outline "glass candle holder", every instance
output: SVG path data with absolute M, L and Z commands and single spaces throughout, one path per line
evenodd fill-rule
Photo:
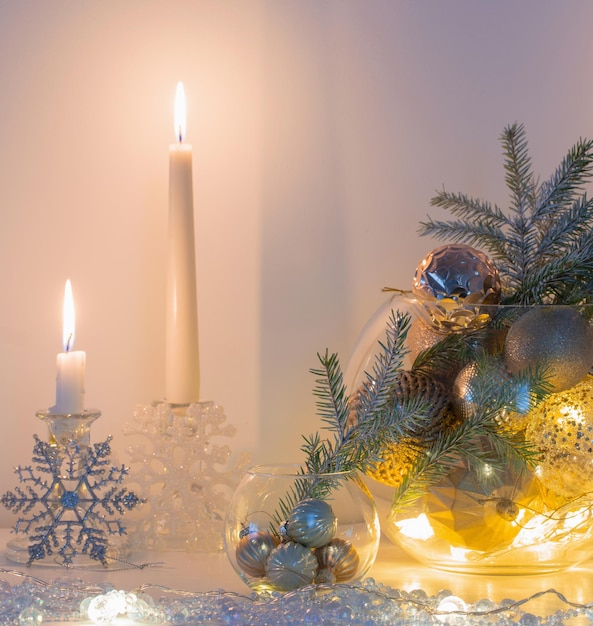
M 138 513 L 131 516 L 130 527 L 133 547 L 152 550 L 183 550 L 193 552 L 214 552 L 223 550 L 224 518 L 231 497 L 249 463 L 246 453 L 234 455 L 230 444 L 238 429 L 228 422 L 223 407 L 212 401 L 202 401 L 189 404 L 171 404 L 160 400 L 148 405 L 138 405 L 131 421 L 124 424 L 123 433 L 129 440 L 128 454 L 136 491 L 148 501 Z
M 124 466 L 112 466 L 110 458 L 110 437 L 101 443 L 90 444 L 90 426 L 101 415 L 100 411 L 92 409 L 78 414 L 56 414 L 49 411 L 39 411 L 36 416 L 47 424 L 48 440 L 43 442 L 36 434 L 31 464 L 17 467 L 15 471 L 19 479 L 19 485 L 2 496 L 2 504 L 19 516 L 14 529 L 17 537 L 7 543 L 7 557 L 14 562 L 84 566 L 99 562 L 104 566 L 126 558 L 129 552 L 125 528 L 118 515 L 136 507 L 142 501 L 121 484 L 129 470 Z

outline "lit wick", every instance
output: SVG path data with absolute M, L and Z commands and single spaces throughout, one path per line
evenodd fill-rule
M 183 84 L 179 82 L 176 89 L 175 107 L 174 114 L 175 132 L 178 138 L 178 143 L 182 144 L 186 133 L 186 99 Z

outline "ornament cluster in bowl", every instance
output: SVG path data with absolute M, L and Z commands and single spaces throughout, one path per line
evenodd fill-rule
M 418 559 L 436 568 L 471 573 L 521 573 L 558 571 L 593 556 L 593 374 L 593 203 L 583 190 L 593 175 L 593 141 L 579 140 L 550 178 L 540 184 L 532 172 L 524 126 L 515 124 L 506 128 L 501 136 L 510 206 L 508 211 L 461 193 L 439 192 L 432 203 L 456 216 L 449 221 L 426 220 L 420 232 L 448 242 L 432 250 L 419 264 L 409 290 L 396 292 L 373 316 L 362 333 L 345 375 L 350 405 L 355 408 L 385 386 L 387 401 L 379 410 L 397 416 L 377 461 L 366 470 L 381 516 L 382 531 Z M 385 362 L 386 341 L 400 342 L 399 365 Z
M 375 560 L 380 535 L 378 515 L 373 498 L 358 473 L 352 471 L 325 473 L 304 472 L 296 466 L 257 466 L 248 471 L 238 487 L 230 503 L 226 521 L 225 546 L 231 563 L 241 578 L 256 592 L 288 591 L 313 584 L 356 582 L 366 573 Z

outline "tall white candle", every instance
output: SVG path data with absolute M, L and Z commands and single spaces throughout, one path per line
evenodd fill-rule
M 57 355 L 56 404 L 50 411 L 57 414 L 78 414 L 84 412 L 85 378 L 86 353 L 82 351 L 73 351 L 75 331 L 75 316 L 71 282 L 67 280 L 65 288 L 63 311 L 63 352 Z
M 171 145 L 169 151 L 169 217 L 166 324 L 166 366 L 165 395 L 168 402 L 178 404 L 195 402 L 199 400 L 200 376 L 195 255 L 193 203 L 192 164 L 192 147 L 184 142 L 186 129 L 185 96 L 182 83 L 178 83 L 175 102 L 175 133 L 178 143 Z

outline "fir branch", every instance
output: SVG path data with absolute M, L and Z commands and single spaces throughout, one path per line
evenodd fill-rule
M 447 370 L 454 364 L 460 366 L 468 362 L 471 357 L 475 355 L 479 341 L 485 334 L 481 331 L 461 333 L 451 333 L 444 336 L 442 340 L 422 351 L 417 355 L 412 366 L 412 370 L 431 376 Z
M 584 192 L 585 185 L 593 178 L 593 140 L 580 140 L 570 150 L 550 178 L 539 186 L 532 172 L 525 130 L 523 124 L 513 124 L 504 129 L 501 138 L 504 159 L 505 181 L 510 193 L 510 205 L 507 213 L 483 200 L 477 200 L 460 193 L 441 191 L 431 200 L 433 205 L 447 210 L 458 219 L 450 220 L 434 220 L 430 218 L 419 225 L 420 235 L 431 235 L 454 242 L 461 242 L 481 248 L 491 255 L 501 277 L 504 303 L 536 304 L 558 302 L 569 296 L 570 302 L 591 301 L 593 254 L 593 205 Z
M 431 204 L 447 210 L 453 214 L 467 222 L 478 222 L 482 226 L 486 225 L 495 232 L 499 233 L 502 238 L 503 235 L 502 230 L 505 226 L 507 222 L 506 217 L 500 208 L 496 205 L 492 206 L 489 202 L 472 198 L 462 193 L 453 193 L 443 190 L 432 199 Z
M 505 157 L 504 168 L 506 172 L 505 181 L 509 189 L 511 198 L 511 209 L 516 215 L 515 225 L 517 232 L 526 232 L 527 217 L 534 204 L 536 186 L 531 169 L 531 160 L 529 156 L 526 134 L 523 124 L 513 124 L 505 128 L 501 136 L 501 140 Z
M 281 523 L 296 504 L 306 497 L 327 498 L 336 486 L 340 473 L 363 472 L 380 459 L 380 453 L 392 438 L 394 422 L 400 419 L 402 410 L 414 416 L 414 410 L 402 407 L 394 411 L 388 407 L 393 385 L 406 353 L 405 343 L 411 320 L 409 315 L 392 312 L 387 326 L 385 341 L 379 344 L 381 349 L 376 357 L 372 372 L 366 374 L 366 380 L 354 403 L 347 394 L 337 354 L 317 354 L 321 367 L 310 370 L 316 377 L 314 394 L 317 398 L 317 410 L 326 430 L 331 431 L 332 437 L 322 438 L 318 432 L 306 437 L 301 448 L 305 455 L 305 461 L 299 473 L 310 478 L 297 479 L 291 489 L 281 501 L 273 518 L 276 523 Z M 352 419 L 352 406 L 356 415 Z
M 577 194 L 583 192 L 584 183 L 593 175 L 593 141 L 580 139 L 570 150 L 557 169 L 548 180 L 541 185 L 535 205 L 535 216 L 540 218 L 551 217 L 556 217 L 559 210 L 578 200 Z
M 525 411 L 539 403 L 551 391 L 546 379 L 546 372 L 539 368 L 534 371 L 526 371 L 504 381 L 492 374 L 493 358 L 483 353 L 476 361 L 476 375 L 472 382 L 472 391 L 475 413 L 452 428 L 441 431 L 434 441 L 428 443 L 424 454 L 420 454 L 395 492 L 393 500 L 393 509 L 398 512 L 422 496 L 429 487 L 437 483 L 462 461 L 469 467 L 487 463 L 492 472 L 501 472 L 507 465 L 519 472 L 532 465 L 536 458 L 536 451 L 521 435 L 506 428 L 501 424 L 500 417 L 504 411 Z M 517 399 L 524 396 L 525 388 L 530 394 L 530 407 L 516 406 Z
M 355 410 L 355 418 L 351 419 L 351 398 L 347 396 L 337 355 L 318 355 L 322 368 L 310 370 L 317 376 L 314 392 L 318 399 L 317 406 L 321 419 L 333 433 L 333 440 L 321 438 L 317 435 L 309 437 L 302 448 L 306 455 L 305 472 L 309 474 L 321 474 L 357 470 L 363 472 L 375 461 L 384 444 L 389 438 L 395 419 L 391 411 L 387 409 L 394 383 L 406 352 L 405 342 L 411 321 L 409 315 L 392 312 L 386 330 L 386 340 L 382 342 L 371 373 L 366 373 L 366 380 L 358 394 Z
M 470 223 L 464 220 L 438 221 L 429 217 L 426 221 L 421 222 L 419 226 L 419 234 L 424 235 L 430 235 L 440 240 L 457 243 L 462 242 L 473 246 L 485 248 L 494 258 L 506 258 L 507 250 L 507 237 L 499 229 L 495 229 L 480 221 Z
M 317 376 L 316 383 L 313 393 L 318 399 L 316 404 L 321 420 L 327 424 L 326 428 L 335 429 L 337 440 L 344 439 L 346 426 L 349 414 L 348 401 L 345 392 L 345 388 L 337 354 L 329 355 L 327 349 L 324 356 L 317 354 L 323 369 L 312 369 L 311 373 Z
M 575 243 L 583 238 L 590 239 L 590 228 L 589 224 L 593 218 L 593 202 L 587 199 L 586 195 L 583 195 L 564 211 L 556 211 L 554 219 L 547 220 L 539 245 L 539 252 L 544 258 L 552 258 L 559 253 L 563 253 L 566 248 L 573 248 Z
M 387 324 L 385 342 L 379 342 L 380 349 L 376 357 L 371 372 L 365 372 L 365 380 L 359 396 L 356 411 L 356 422 L 359 428 L 372 428 L 376 425 L 382 431 L 390 425 L 385 423 L 382 414 L 391 401 L 392 390 L 397 378 L 398 373 L 403 365 L 403 360 L 408 351 L 406 347 L 406 341 L 412 319 L 409 314 L 391 311 Z M 372 436 L 372 431 L 367 435 Z
M 549 259 L 544 267 L 534 266 L 528 275 L 516 289 L 512 301 L 527 305 L 532 303 L 551 304 L 564 304 L 568 305 L 591 302 L 593 295 L 590 287 L 593 274 L 593 243 L 588 236 L 582 243 L 566 253 L 555 258 Z M 508 303 L 508 299 L 504 299 L 502 303 Z

